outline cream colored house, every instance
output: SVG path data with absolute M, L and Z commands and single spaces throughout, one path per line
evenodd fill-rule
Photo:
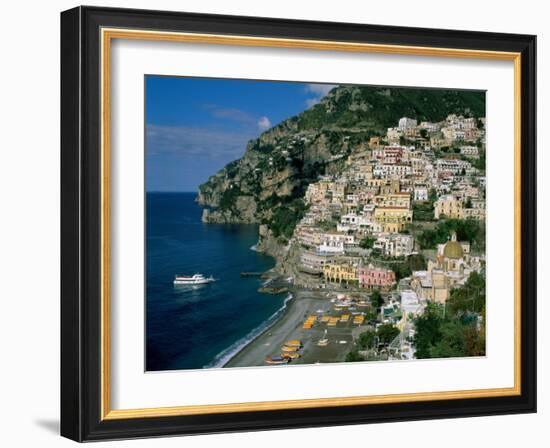
M 464 209 L 462 200 L 459 199 L 451 195 L 446 195 L 440 197 L 434 204 L 434 213 L 435 219 L 439 219 L 443 217 L 447 218 L 456 219 L 464 219 Z

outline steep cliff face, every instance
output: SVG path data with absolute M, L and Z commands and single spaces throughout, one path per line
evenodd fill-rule
M 230 163 L 199 187 L 198 202 L 204 207 L 203 221 L 221 223 L 256 223 L 264 225 L 260 240 L 260 247 L 273 254 L 283 251 L 286 242 L 291 236 L 295 226 L 305 211 L 303 197 L 309 183 L 315 181 L 320 174 L 338 173 L 343 167 L 347 155 L 365 148 L 370 137 L 385 134 L 387 128 L 396 125 L 400 117 L 409 116 L 422 120 L 438 121 L 444 119 L 449 112 L 480 116 L 484 115 L 484 94 L 480 92 L 465 92 L 419 89 L 394 89 L 365 86 L 341 86 L 335 88 L 316 105 L 296 116 L 289 118 L 248 143 L 243 158 Z

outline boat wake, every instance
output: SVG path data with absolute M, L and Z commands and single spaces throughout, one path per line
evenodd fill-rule
M 274 324 L 287 307 L 287 303 L 293 298 L 293 295 L 289 293 L 285 299 L 281 307 L 271 315 L 268 319 L 248 333 L 248 334 L 231 345 L 218 354 L 211 363 L 207 364 L 202 368 L 221 368 L 226 364 L 245 347 L 265 331 L 274 325 Z
M 251 249 L 249 250 L 256 251 L 257 251 L 257 244 L 255 244 L 249 248 Z

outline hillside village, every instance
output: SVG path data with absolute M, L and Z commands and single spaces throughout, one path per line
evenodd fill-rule
M 257 249 L 277 259 L 273 274 L 289 282 L 296 298 L 303 296 L 309 310 L 286 336 L 302 341 L 306 349 L 291 361 L 301 363 L 470 356 L 485 354 L 485 294 L 486 142 L 483 93 L 470 92 L 338 86 L 312 108 L 275 126 L 250 142 L 242 158 L 227 165 L 200 187 L 198 201 L 203 207 L 203 222 L 260 224 Z M 270 338 L 265 347 L 258 345 L 245 362 L 263 362 L 260 355 L 273 345 Z M 318 346 L 331 335 L 343 346 L 333 351 Z M 287 354 L 265 353 L 289 361 Z
M 435 300 L 444 303 L 452 287 L 463 283 L 472 271 L 480 271 L 484 262 L 483 253 L 473 255 L 470 241 L 457 241 L 457 233 L 449 234 L 449 241 L 437 245 L 435 253 L 431 254 L 418 238 L 422 231 L 431 229 L 438 220 L 473 220 L 482 225 L 485 219 L 485 171 L 480 159 L 485 157 L 484 137 L 483 120 L 450 115 L 441 123 L 420 122 L 410 118 L 401 118 L 397 127 L 389 129 L 385 138 L 371 138 L 367 150 L 348 156 L 345 169 L 339 175 L 323 176 L 316 182 L 309 185 L 305 195 L 307 211 L 295 229 L 291 244 L 299 244 L 301 248 L 299 271 L 306 275 L 299 278 L 309 286 L 330 287 L 331 283 L 388 291 L 395 287 L 399 275 L 390 266 L 389 260 L 400 260 L 415 254 L 422 254 L 427 260 L 426 268 L 412 273 L 410 285 L 419 298 Z
M 324 175 L 308 186 L 304 199 L 306 212 L 296 226 L 287 246 L 288 253 L 294 254 L 293 284 L 308 288 L 339 292 L 337 305 L 356 296 L 349 306 L 366 303 L 360 298 L 376 291 L 380 307 L 380 315 L 371 316 L 375 329 L 385 325 L 396 330 L 391 353 L 404 358 L 414 356 L 415 319 L 422 315 L 429 304 L 439 304 L 443 310 L 453 291 L 465 288 L 472 273 L 484 278 L 485 162 L 485 119 L 449 115 L 443 122 L 422 122 L 406 117 L 401 118 L 395 127 L 389 128 L 385 137 L 371 137 L 366 149 L 347 156 L 344 169 L 336 175 Z M 484 312 L 479 305 L 460 309 L 458 313 L 470 312 L 480 329 Z

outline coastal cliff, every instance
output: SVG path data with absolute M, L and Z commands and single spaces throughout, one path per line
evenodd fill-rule
M 249 141 L 242 158 L 230 163 L 199 187 L 198 202 L 203 208 L 202 221 L 208 223 L 230 223 L 261 224 L 258 249 L 276 257 L 280 272 L 293 273 L 292 249 L 288 242 L 292 235 L 296 224 L 304 215 L 307 208 L 303 198 L 308 185 L 324 174 L 339 174 L 345 167 L 345 161 L 350 154 L 366 149 L 370 138 L 385 135 L 387 128 L 393 125 L 403 116 L 413 116 L 421 120 L 443 120 L 450 110 L 469 116 L 482 116 L 484 112 L 484 102 L 482 92 L 407 89 L 403 88 L 395 89 L 367 86 L 341 86 L 333 88 L 320 102 L 296 116 L 291 117 L 263 133 L 257 139 Z

